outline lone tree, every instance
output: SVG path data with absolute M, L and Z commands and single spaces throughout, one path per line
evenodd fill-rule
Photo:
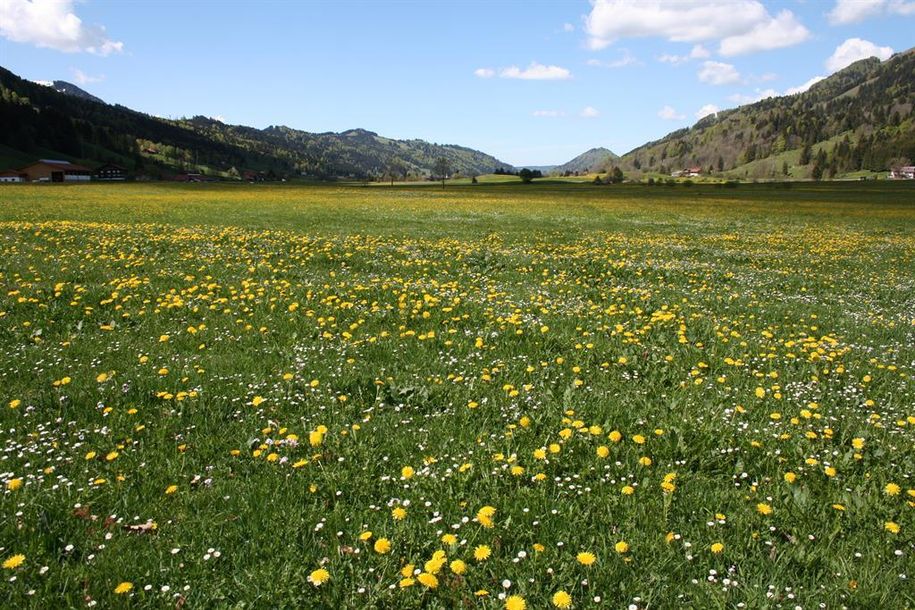
M 451 169 L 450 163 L 446 157 L 438 157 L 435 161 L 433 167 L 434 173 L 441 179 L 443 190 L 445 187 L 445 181 Z
M 523 183 L 528 184 L 526 183 L 531 183 L 534 177 L 534 172 L 528 168 L 524 168 L 519 171 L 519 176 Z
M 622 183 L 624 179 L 624 175 L 620 167 L 614 166 L 611 172 L 610 177 L 610 181 L 615 184 Z

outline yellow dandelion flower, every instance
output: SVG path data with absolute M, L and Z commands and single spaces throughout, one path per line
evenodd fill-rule
M 615 544 L 614 548 L 617 553 L 622 554 L 627 553 L 630 549 L 630 545 L 625 541 L 620 541 Z
M 11 556 L 4 561 L 2 565 L 3 569 L 14 569 L 20 566 L 24 563 L 26 559 L 25 555 L 21 554 L 17 554 Z
M 437 588 L 439 582 L 437 577 L 433 574 L 425 572 L 421 572 L 417 577 L 417 580 L 424 586 L 431 589 Z
M 133 583 L 125 581 L 117 585 L 117 586 L 114 590 L 114 594 L 125 594 L 133 589 Z
M 178 490 L 178 486 L 173 484 L 167 487 L 165 491 L 165 495 L 171 495 L 177 492 Z
M 381 554 L 385 554 L 389 553 L 392 547 L 389 539 L 383 537 L 376 540 L 373 546 L 375 552 Z
M 451 562 L 449 565 L 451 572 L 457 575 L 462 575 L 466 573 L 467 569 L 466 563 L 462 560 L 458 559 Z
M 401 475 L 403 479 L 408 479 L 412 478 L 415 474 L 415 470 L 410 466 L 404 466 L 401 471 Z
M 884 493 L 889 496 L 895 496 L 900 493 L 901 489 L 899 485 L 891 482 L 887 484 L 884 488 Z
M 395 507 L 391 512 L 392 516 L 395 521 L 400 521 L 404 520 L 407 516 L 407 510 L 402 507 Z
M 20 478 L 15 478 L 9 480 L 6 485 L 7 489 L 11 491 L 15 491 L 21 488 L 23 484 L 23 480 Z
M 559 608 L 564 610 L 568 609 L 572 607 L 572 599 L 569 593 L 565 591 L 561 590 L 553 594 L 551 600 L 554 607 Z
M 723 552 L 724 548 L 724 544 L 720 542 L 715 542 L 717 543 L 713 543 L 710 547 L 711 552 L 715 554 L 719 554 Z
M 478 561 L 484 561 L 488 559 L 491 555 L 491 548 L 487 545 L 478 545 L 474 550 L 474 558 Z
M 593 553 L 585 551 L 581 551 L 576 556 L 576 560 L 581 564 L 586 566 L 590 566 L 596 562 L 597 558 Z
M 766 516 L 772 514 L 773 510 L 769 504 L 765 503 L 759 503 L 756 505 L 756 509 L 759 514 Z
M 307 578 L 308 582 L 312 583 L 316 587 L 318 587 L 330 580 L 331 576 L 327 569 L 320 568 L 311 572 Z
M 506 599 L 504 606 L 505 610 L 526 610 L 527 606 L 525 599 L 519 595 L 512 595 Z

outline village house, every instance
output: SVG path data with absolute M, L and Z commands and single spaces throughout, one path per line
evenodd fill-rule
M 25 181 L 24 175 L 20 171 L 11 169 L 9 170 L 0 171 L 0 183 L 20 183 Z
M 92 170 L 87 167 L 61 160 L 43 159 L 22 168 L 18 171 L 25 176 L 25 181 L 36 182 L 88 182 L 91 178 Z
M 902 166 L 890 170 L 889 177 L 891 179 L 915 180 L 915 166 Z
M 696 177 L 701 176 L 702 172 L 702 167 L 694 167 L 686 168 L 672 172 L 670 176 L 676 178 L 683 177 Z
M 105 181 L 123 181 L 127 179 L 128 173 L 127 169 L 118 165 L 111 163 L 107 163 L 95 169 L 96 180 Z

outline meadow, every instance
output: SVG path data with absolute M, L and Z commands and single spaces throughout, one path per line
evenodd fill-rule
M 862 183 L 669 187 L 534 183 L 451 186 L 164 185 L 9 186 L 0 189 L 0 601 L 7 608 L 677 608 L 905 608 L 915 603 L 915 193 L 909 185 Z

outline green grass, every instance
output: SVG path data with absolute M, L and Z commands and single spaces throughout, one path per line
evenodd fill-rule
M 505 607 L 498 594 L 523 596 L 529 608 L 546 608 L 557 591 L 569 592 L 576 608 L 912 607 L 915 441 L 915 212 L 910 185 L 869 183 L 715 186 L 603 186 L 545 181 L 435 187 L 158 184 L 0 187 L 0 394 L 3 464 L 0 468 L 0 560 L 25 555 L 22 565 L 3 569 L 2 597 L 8 607 L 86 607 L 404 608 Z M 437 575 L 436 588 L 403 579 L 406 565 Z M 318 587 L 308 577 L 321 566 L 331 579 Z M 496 509 L 491 528 L 478 513 L 485 505 Z M 597 556 L 591 567 L 576 561 L 579 551 Z M 478 545 L 490 547 L 490 559 L 474 560 Z M 382 536 L 391 542 L 390 553 L 373 550 Z M 464 575 L 450 571 L 453 560 L 467 562 Z

